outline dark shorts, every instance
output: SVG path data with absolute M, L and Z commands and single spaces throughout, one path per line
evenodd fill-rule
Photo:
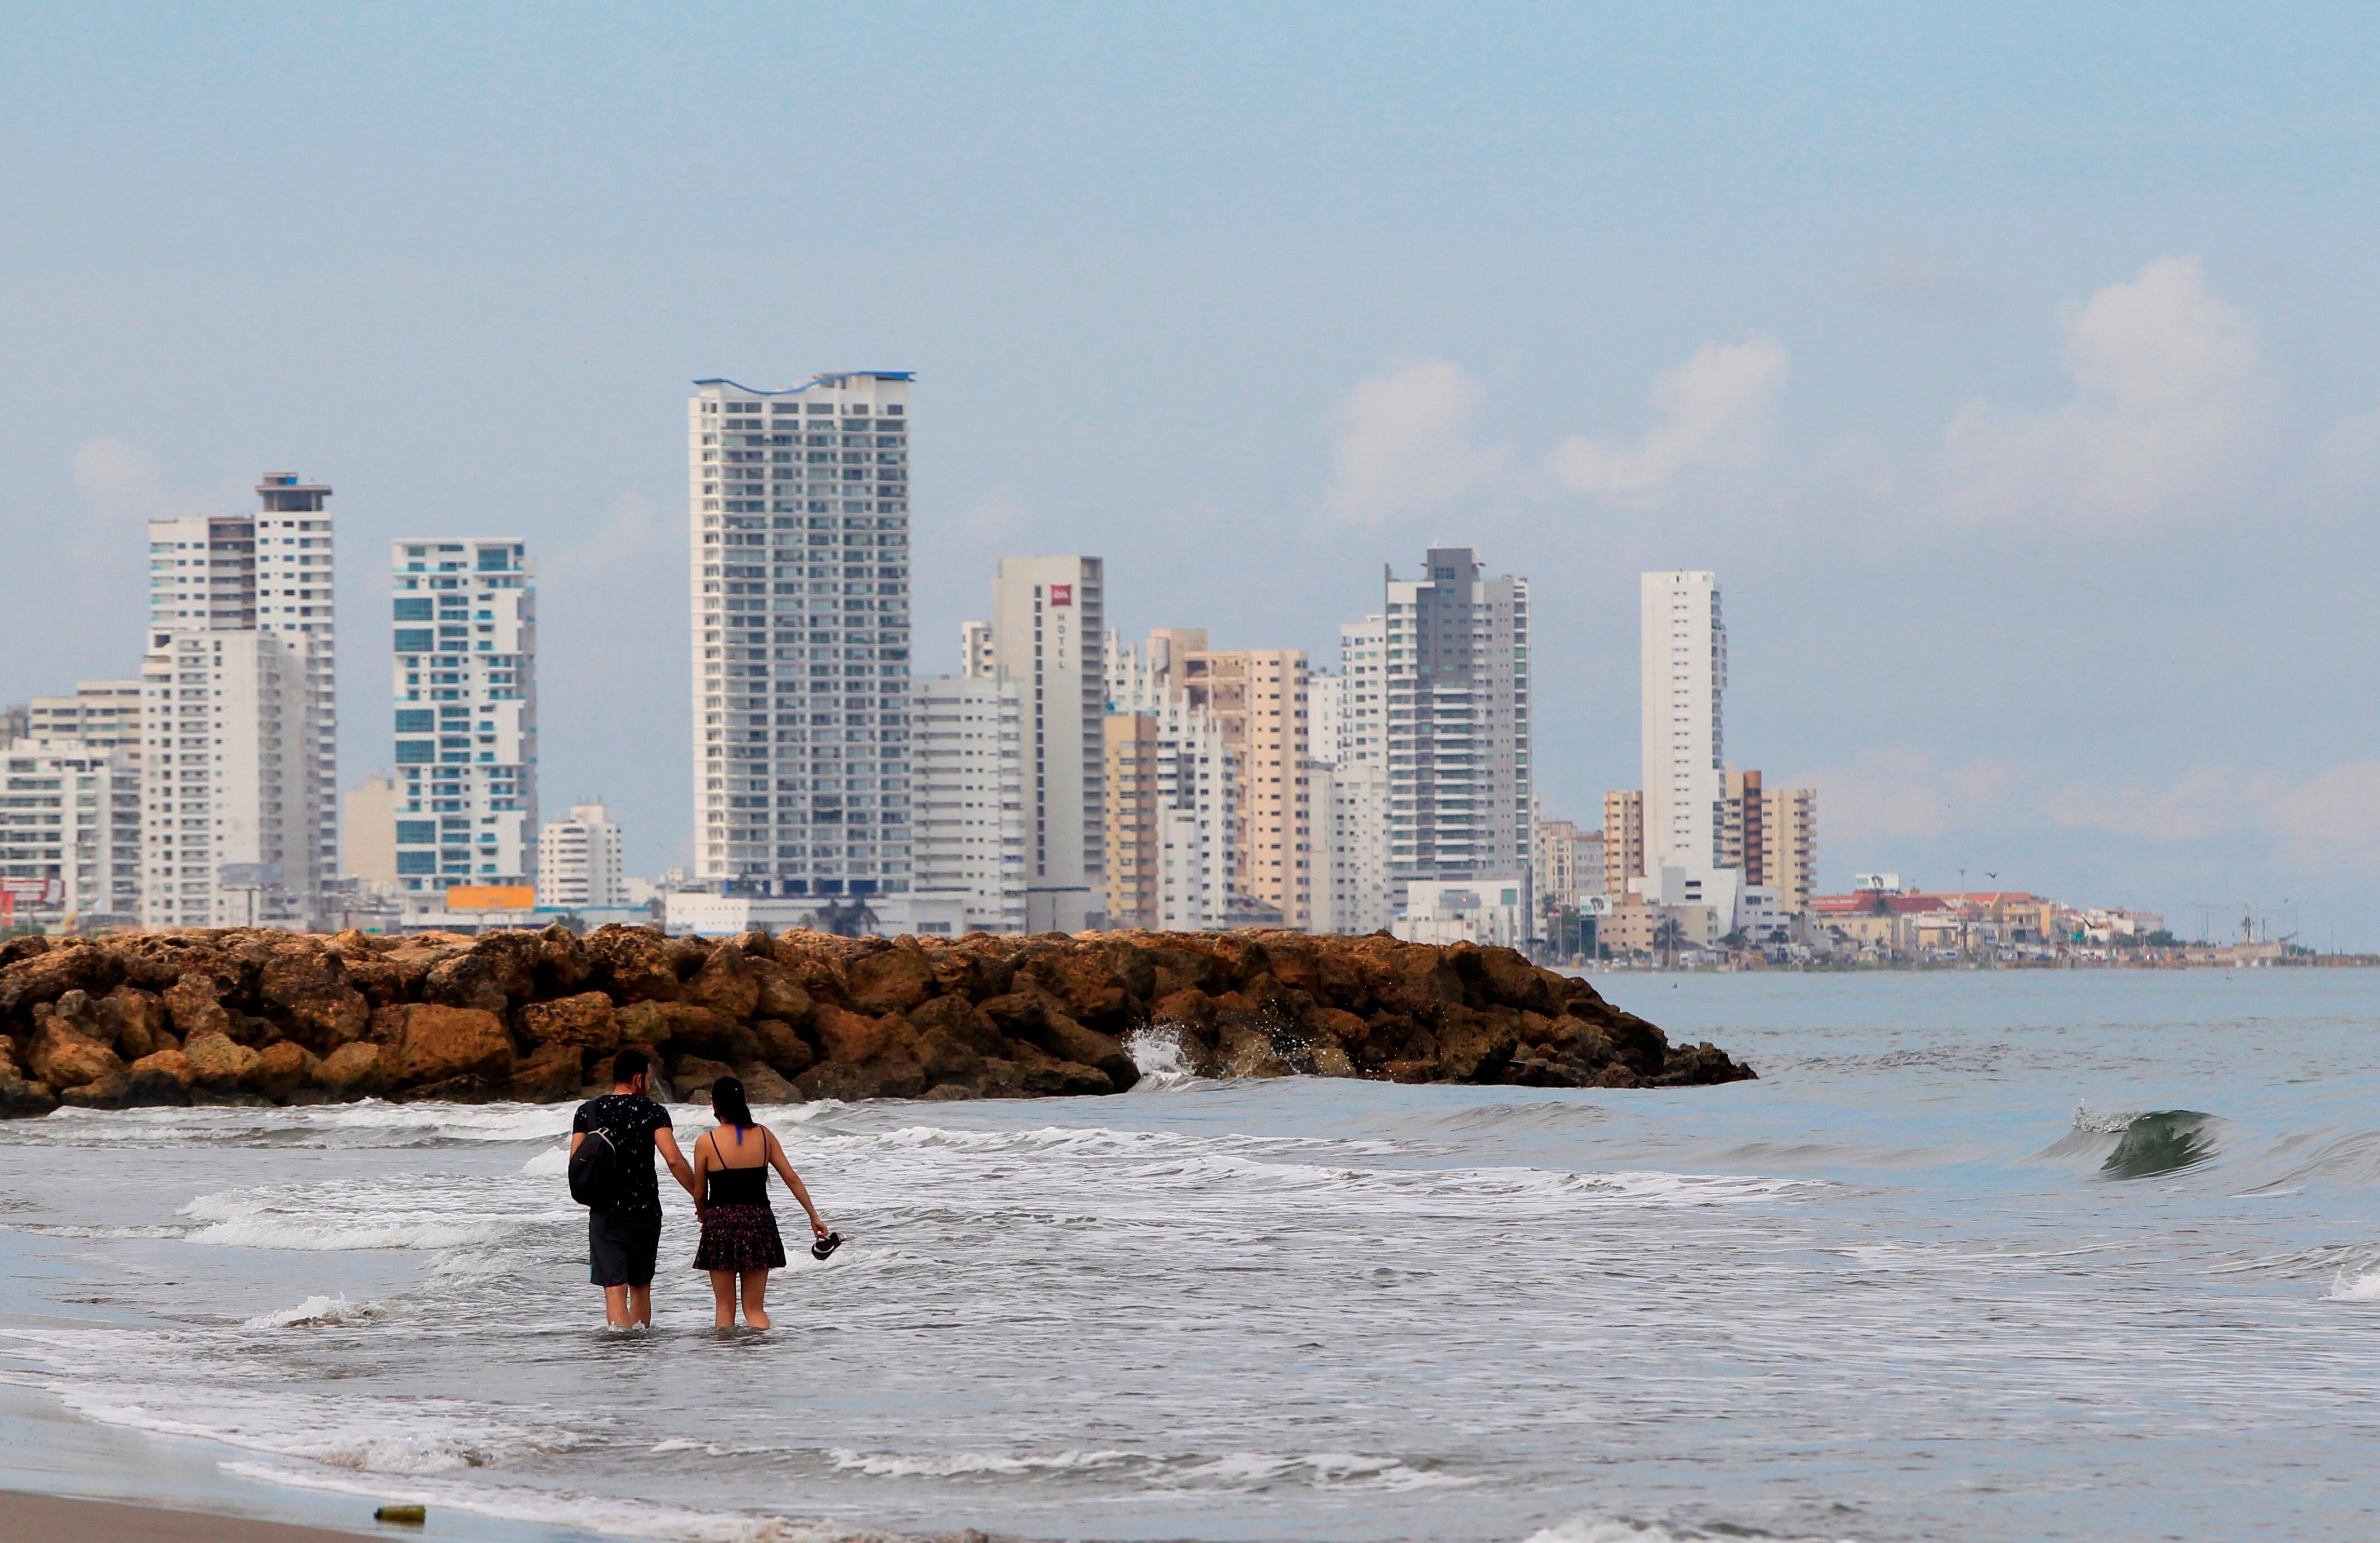
M 655 1273 L 662 1230 L 661 1217 L 590 1209 L 588 1216 L 591 1268 L 589 1280 L 598 1286 L 650 1286 Z

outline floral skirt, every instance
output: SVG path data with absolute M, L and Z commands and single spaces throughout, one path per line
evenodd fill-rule
M 702 1223 L 700 1240 L 693 1266 L 696 1270 L 730 1270 L 739 1272 L 784 1268 L 786 1257 L 772 1208 L 765 1203 L 713 1205 L 707 1209 Z

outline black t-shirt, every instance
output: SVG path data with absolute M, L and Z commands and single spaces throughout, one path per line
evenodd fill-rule
M 615 1214 L 659 1217 L 662 1211 L 654 1167 L 655 1151 L 654 1132 L 674 1125 L 666 1106 L 640 1095 L 613 1093 L 589 1100 L 578 1108 L 572 1127 L 575 1134 L 601 1128 L 610 1133 L 616 1146 L 626 1199 L 613 1209 Z

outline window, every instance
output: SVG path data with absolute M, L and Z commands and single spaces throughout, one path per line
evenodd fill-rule
M 397 870 L 400 875 L 431 875 L 437 871 L 435 852 L 425 851 L 400 851 L 397 855 Z

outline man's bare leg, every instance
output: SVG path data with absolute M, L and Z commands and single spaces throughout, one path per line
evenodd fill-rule
M 632 1326 L 630 1297 L 631 1288 L 625 1285 L 613 1285 L 604 1287 L 606 1320 L 609 1327 L 625 1328 Z
M 650 1328 L 652 1319 L 651 1288 L 650 1284 L 628 1286 L 628 1306 L 631 1322 L 636 1326 Z

